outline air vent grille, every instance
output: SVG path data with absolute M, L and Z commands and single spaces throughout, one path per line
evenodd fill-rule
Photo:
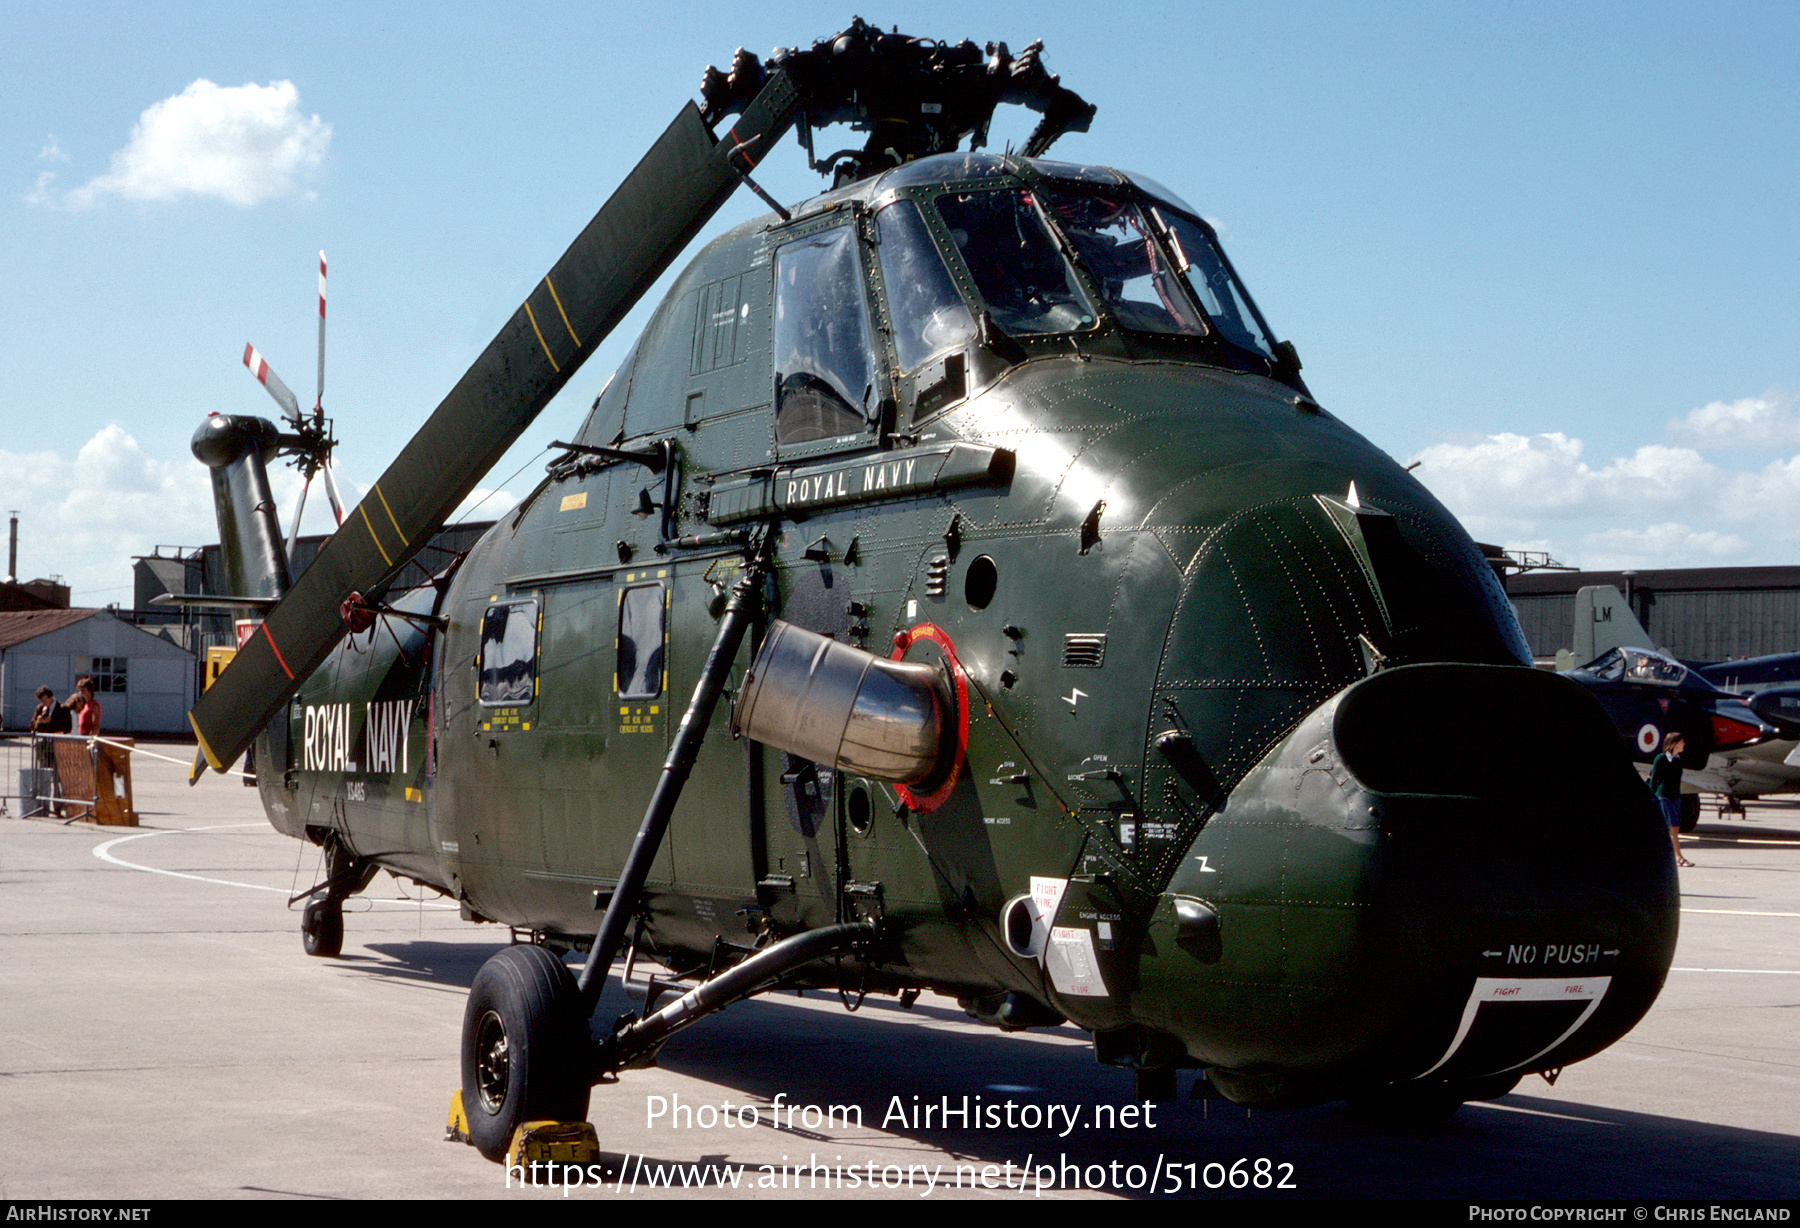
M 1106 633 L 1066 633 L 1064 642 L 1063 667 L 1082 668 L 1099 668 L 1103 666 L 1106 643 Z

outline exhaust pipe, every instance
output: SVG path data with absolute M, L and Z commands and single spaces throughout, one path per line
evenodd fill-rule
M 890 660 L 778 620 L 774 621 L 745 681 L 733 713 L 732 732 L 848 773 L 910 786 L 928 785 L 944 772 L 952 756 L 945 753 L 945 712 L 949 710 L 946 679 L 930 665 Z

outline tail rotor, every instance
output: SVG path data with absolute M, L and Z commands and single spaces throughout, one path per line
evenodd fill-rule
M 252 343 L 245 346 L 244 365 L 282 409 L 289 432 L 281 436 L 280 453 L 290 456 L 304 478 L 287 544 L 290 565 L 294 564 L 301 523 L 313 476 L 323 471 L 325 490 L 338 527 L 343 524 L 343 507 L 329 458 L 336 443 L 322 407 L 324 385 L 327 263 L 324 251 L 319 253 L 317 397 L 310 415 L 302 414 L 297 398 Z

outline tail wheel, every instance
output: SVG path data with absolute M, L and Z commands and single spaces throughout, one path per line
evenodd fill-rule
M 579 1121 L 586 1118 L 591 1087 L 591 1042 L 575 979 L 560 959 L 538 946 L 513 946 L 494 955 L 478 972 L 466 1004 L 462 1045 L 462 1096 L 473 1143 L 488 1159 L 502 1160 L 517 1126 L 532 1120 Z
M 341 953 L 344 936 L 344 923 L 341 905 L 335 900 L 326 899 L 309 902 L 303 911 L 302 926 L 303 947 L 309 956 L 333 959 Z

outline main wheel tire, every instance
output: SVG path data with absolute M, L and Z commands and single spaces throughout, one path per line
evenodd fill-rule
M 302 934 L 304 949 L 309 956 L 331 958 L 341 954 L 344 935 L 343 915 L 340 903 L 331 900 L 315 901 L 306 904 L 302 919 Z
M 591 1087 L 591 1043 L 576 981 L 562 961 L 541 946 L 511 946 L 492 957 L 478 972 L 466 1004 L 462 1043 L 462 1094 L 472 1142 L 488 1159 L 502 1161 L 518 1125 L 530 1120 L 581 1121 L 586 1118 Z

